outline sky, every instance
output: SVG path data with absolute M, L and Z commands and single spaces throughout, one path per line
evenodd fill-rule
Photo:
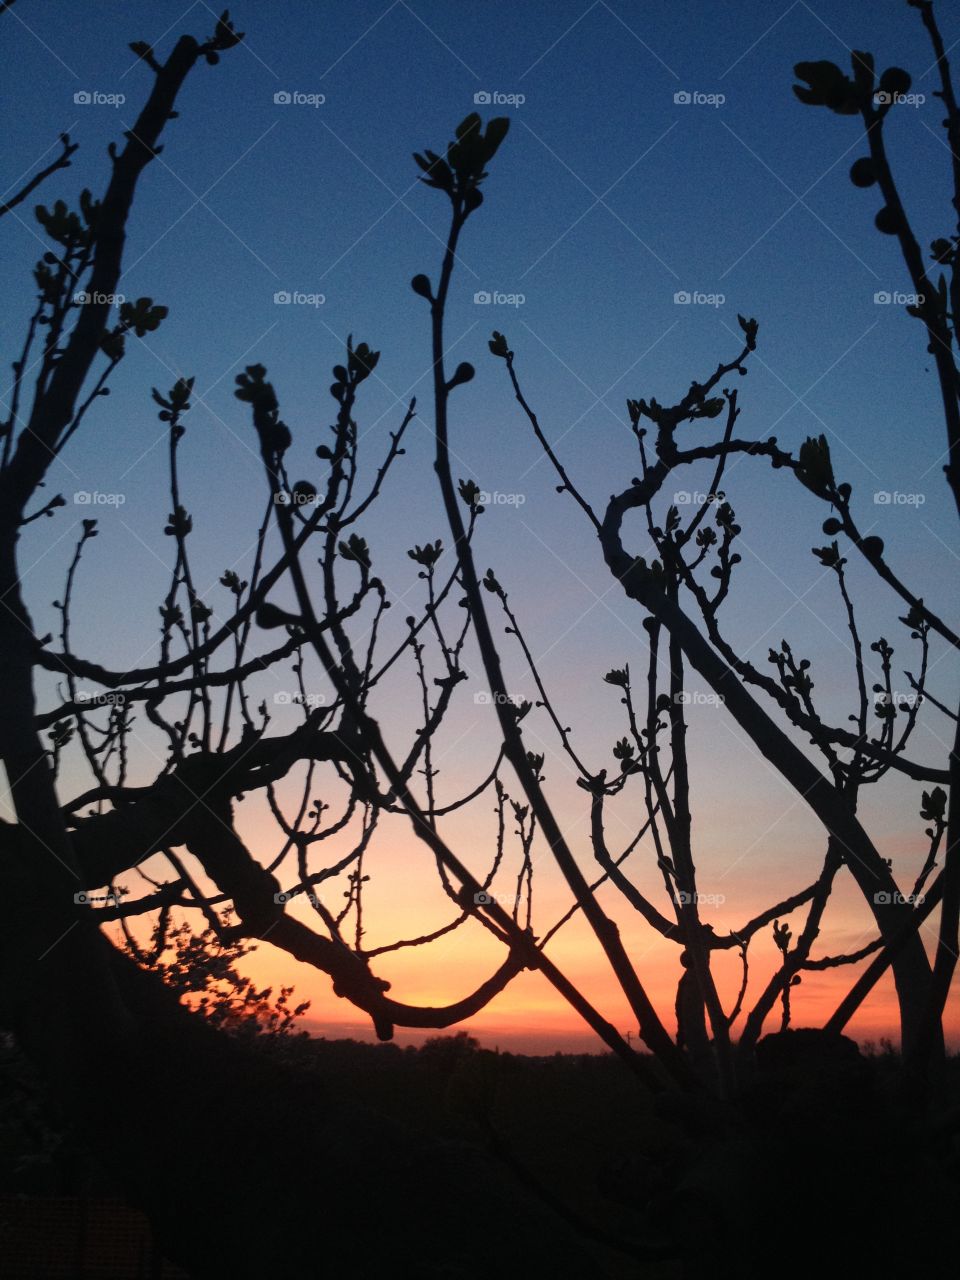
M 249 362 L 265 363 L 294 436 L 292 475 L 321 479 L 314 451 L 333 415 L 326 386 L 349 333 L 383 353 L 358 410 L 367 469 L 376 466 L 412 395 L 419 399 L 406 453 L 361 531 L 398 604 L 421 591 L 406 548 L 447 535 L 431 469 L 428 315 L 409 278 L 439 270 L 446 200 L 418 182 L 412 151 L 442 148 L 467 113 L 508 115 L 512 123 L 461 247 L 447 327 L 451 361 L 472 360 L 478 376 L 455 397 L 451 439 L 457 472 L 493 495 L 478 535 L 478 563 L 496 568 L 576 745 L 593 767 L 609 766 L 621 708 L 601 674 L 626 662 L 642 670 L 646 648 L 641 618 L 606 572 L 589 528 L 556 485 L 486 341 L 494 328 L 506 333 L 539 419 L 587 498 L 599 505 L 639 470 L 625 398 L 674 399 L 740 349 L 737 312 L 760 320 L 760 345 L 740 390 L 739 435 L 775 436 L 792 451 L 809 435 L 827 435 L 838 475 L 853 485 L 860 528 L 883 537 L 892 563 L 919 595 L 955 616 L 955 525 L 942 475 L 945 435 L 921 331 L 896 298 L 910 289 L 893 240 L 873 230 L 877 193 L 853 188 L 846 171 L 864 149 L 856 120 L 801 106 L 791 93 L 793 63 L 865 50 L 913 72 L 913 97 L 888 121 L 888 145 L 922 244 L 949 231 L 948 159 L 929 53 L 917 15 L 904 3 L 588 3 L 311 3 L 285 0 L 231 9 L 244 44 L 192 74 L 135 206 L 120 289 L 170 306 L 164 325 L 130 350 L 114 383 L 49 477 L 68 505 L 22 540 L 25 581 L 37 628 L 50 629 L 81 519 L 95 514 L 101 533 L 85 558 L 73 627 L 76 651 L 114 666 L 151 659 L 170 562 L 165 436 L 148 391 L 195 375 L 197 395 L 183 448 L 185 504 L 195 520 L 191 548 L 201 593 L 222 617 L 230 602 L 216 582 L 226 567 L 247 568 L 267 495 L 248 413 L 233 397 L 234 376 Z M 105 146 L 133 122 L 150 78 L 126 46 L 145 39 L 164 55 L 182 31 L 206 37 L 216 18 L 206 3 L 18 2 L 0 29 L 12 75 L 3 82 L 4 180 L 11 185 L 51 159 L 62 130 L 81 144 L 72 166 L 44 187 L 43 202 L 103 187 L 109 170 Z M 729 635 L 759 666 L 782 637 L 812 660 L 818 698 L 837 724 L 851 711 L 852 658 L 833 579 L 811 555 L 825 511 L 790 478 L 743 461 L 730 470 L 725 490 L 742 526 L 742 565 L 725 616 Z M 696 858 L 717 928 L 737 927 L 767 903 L 812 881 L 823 850 L 818 824 L 717 705 L 690 706 Z M 440 926 L 450 914 L 422 848 L 397 818 L 371 851 L 367 945 Z M 424 951 L 397 951 L 376 962 L 402 1000 L 455 1000 L 490 973 L 498 958 L 481 929 L 471 926 Z M 524 974 L 470 1028 L 505 1047 L 578 1047 L 595 1042 L 539 976 Z M 483 777 L 496 744 L 477 657 L 468 649 L 464 695 L 441 740 L 441 793 L 450 799 Z M 863 798 L 863 821 L 905 882 L 924 858 L 919 785 L 894 778 Z M 4 220 L 0 242 L 8 281 L 0 338 L 12 360 L 29 314 L 28 272 L 42 249 L 28 203 Z M 328 980 L 263 943 L 250 965 L 261 980 L 295 981 L 319 1033 L 369 1034 L 357 1012 L 330 993 Z M 529 718 L 529 748 L 544 752 L 547 790 L 583 866 L 589 867 L 584 800 L 544 718 Z M 866 637 L 891 639 L 898 690 L 917 661 L 893 600 L 852 557 L 850 579 Z M 624 1032 L 630 1019 L 581 923 L 571 922 L 550 952 Z M 659 1010 L 671 1019 L 677 958 L 606 893 Z M 869 913 L 847 883 L 831 904 L 825 948 L 853 949 L 873 937 Z M 418 713 L 408 670 L 375 707 L 396 755 L 403 755 Z M 807 975 L 793 1000 L 798 1022 L 827 1015 L 852 978 L 846 971 Z M 489 861 L 490 806 L 446 824 L 450 840 L 476 870 Z M 860 1037 L 897 1036 L 894 999 L 888 982 L 852 1026 Z M 556 869 L 538 858 L 537 924 L 548 927 L 569 901 Z M 948 723 L 930 707 L 910 755 L 943 767 Z M 276 849 L 276 830 L 254 799 L 237 819 L 263 861 Z M 952 702 L 957 678 L 943 646 L 933 646 L 931 690 Z M 657 872 L 645 844 L 631 865 L 638 884 L 657 893 Z M 610 817 L 626 843 L 641 809 L 634 794 Z M 158 743 L 139 725 L 143 781 L 158 769 Z M 529 695 L 531 677 L 507 647 L 510 688 Z M 62 783 L 69 795 L 88 784 L 69 762 Z M 756 943 L 758 975 L 775 955 L 768 937 Z M 267 696 L 291 689 L 289 670 L 273 673 Z M 691 471 L 678 495 L 707 487 L 709 475 Z M 735 990 L 738 972 L 720 967 L 723 993 Z M 948 45 L 960 31 L 944 7 Z M 626 528 L 643 552 L 640 521 Z

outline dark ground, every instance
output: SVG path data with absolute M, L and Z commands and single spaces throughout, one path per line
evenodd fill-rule
M 860 1056 L 848 1040 L 837 1055 L 792 1034 L 766 1040 L 756 1083 L 738 1104 L 735 1123 L 713 1103 L 653 1099 L 612 1056 L 528 1057 L 480 1050 L 467 1036 L 438 1038 L 419 1049 L 288 1037 L 259 1047 L 305 1078 L 317 1106 L 336 1110 L 342 1099 L 415 1130 L 492 1153 L 503 1163 L 505 1183 L 523 1185 L 594 1242 L 586 1247 L 597 1260 L 596 1274 L 647 1280 L 754 1275 L 868 1274 L 878 1278 L 939 1270 L 940 1258 L 953 1253 L 952 1236 L 960 1202 L 960 1059 L 951 1059 L 930 1121 L 921 1123 L 901 1094 L 899 1060 L 890 1050 Z M 29 1066 L 9 1039 L 0 1052 L 0 1208 L 13 1196 L 100 1206 L 123 1191 L 99 1166 L 72 1119 L 55 1113 Z M 36 1271 L 10 1253 L 12 1234 L 0 1234 L 0 1275 L 20 1280 L 46 1275 L 101 1276 L 111 1280 L 175 1274 L 142 1257 L 128 1269 Z M 487 1222 L 477 1229 L 501 1235 L 509 1258 L 510 1223 Z M 650 1255 L 672 1241 L 683 1246 L 684 1262 Z

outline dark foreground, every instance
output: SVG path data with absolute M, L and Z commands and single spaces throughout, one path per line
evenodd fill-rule
M 54 1277 L 161 1280 L 267 1274 L 257 1243 L 261 1223 L 285 1221 L 289 1251 L 271 1258 L 271 1276 L 531 1277 L 693 1278 L 847 1274 L 890 1277 L 940 1269 L 954 1252 L 949 1230 L 960 1206 L 960 1062 L 953 1058 L 926 1118 L 909 1101 L 893 1053 L 864 1056 L 847 1040 L 831 1045 L 790 1032 L 764 1042 L 754 1084 L 732 1109 L 703 1100 L 651 1096 L 610 1056 L 527 1057 L 483 1051 L 465 1036 L 440 1038 L 416 1049 L 294 1038 L 244 1047 L 219 1097 L 235 1096 L 230 1127 L 223 1134 L 224 1184 L 235 1187 L 245 1161 L 249 1170 L 249 1198 L 209 1188 L 209 1215 L 228 1232 L 249 1232 L 249 1272 L 239 1271 L 235 1247 L 224 1271 L 212 1259 L 184 1270 L 162 1254 L 166 1205 L 148 1220 L 122 1203 L 131 1188 L 96 1148 L 82 1119 L 59 1112 L 11 1040 L 0 1057 L 0 1274 L 13 1280 Z M 193 1197 L 191 1103 L 185 1098 L 181 1134 L 185 1194 Z M 269 1079 L 276 1115 L 250 1114 L 259 1086 Z M 291 1184 L 316 1196 L 308 1218 Z M 149 1140 L 150 1096 L 142 1096 L 144 1140 Z M 283 1167 L 268 1167 L 284 1151 Z

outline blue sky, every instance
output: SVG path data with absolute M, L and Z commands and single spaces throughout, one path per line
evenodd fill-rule
M 248 37 L 215 68 L 197 67 L 137 199 L 121 289 L 170 305 L 170 318 L 123 362 L 110 399 L 101 403 L 49 482 L 64 492 L 122 493 L 123 505 L 98 508 L 102 536 L 91 549 L 75 631 L 80 653 L 132 662 L 150 651 L 169 552 L 163 435 L 148 390 L 194 374 L 199 394 L 183 449 L 200 584 L 220 608 L 215 579 L 251 547 L 265 494 L 248 417 L 232 396 L 234 374 L 253 360 L 266 364 L 295 437 L 292 473 L 318 479 L 314 449 L 333 413 L 326 385 L 349 332 L 383 352 L 359 412 L 371 467 L 413 393 L 422 411 L 384 501 L 363 527 L 380 569 L 400 595 L 416 581 L 406 547 L 446 534 L 430 471 L 428 309 L 407 284 L 419 270 L 435 276 L 446 219 L 445 198 L 419 185 L 412 150 L 443 147 L 479 92 L 509 101 L 476 109 L 513 122 L 463 243 L 447 329 L 456 358 L 474 361 L 478 377 L 456 396 L 452 433 L 459 472 L 489 491 L 523 497 L 490 509 L 482 521 L 480 561 L 495 565 L 586 742 L 601 752 L 611 734 L 596 725 L 597 677 L 612 664 L 642 661 L 639 617 L 613 588 L 588 529 L 559 495 L 486 341 L 492 328 L 507 332 L 526 391 L 584 492 L 599 504 L 638 469 L 624 408 L 626 397 L 675 398 L 738 349 L 737 311 L 760 319 L 760 347 L 740 388 L 740 435 L 777 435 L 788 449 L 823 431 L 830 439 L 838 475 L 854 484 L 861 526 L 884 537 L 893 562 L 925 598 L 943 601 L 943 568 L 953 565 L 954 525 L 941 473 L 945 438 L 919 324 L 874 296 L 910 288 L 894 242 L 872 228 L 879 198 L 850 185 L 848 166 L 863 150 L 857 121 L 802 107 L 790 92 L 795 61 L 828 57 L 846 66 L 851 46 L 911 70 L 922 103 L 897 109 L 888 126 L 889 143 L 922 244 L 949 231 L 948 158 L 919 17 L 904 4 L 589 3 L 447 4 L 432 0 L 337 4 L 285 0 L 270 6 L 235 4 L 231 16 Z M 0 30 L 11 75 L 2 85 L 7 182 L 40 163 L 64 128 L 82 145 L 72 167 L 45 187 L 43 201 L 105 184 L 107 143 L 131 123 L 149 82 L 126 43 L 143 38 L 165 53 L 178 33 L 209 34 L 216 12 L 203 3 L 20 3 Z M 759 662 L 783 634 L 813 659 L 824 698 L 849 687 L 851 670 L 833 584 L 810 554 L 826 512 L 789 477 L 743 462 L 725 486 L 743 524 L 743 569 L 730 601 L 729 632 Z M 31 527 L 23 543 L 37 625 L 48 628 L 83 508 L 71 503 L 52 520 Z M 9 282 L 0 334 L 11 359 L 28 312 L 27 274 L 40 249 L 28 208 L 4 220 L 1 244 Z M 694 747 L 706 796 L 722 804 L 729 784 L 715 769 L 750 769 L 750 753 L 712 713 Z M 871 640 L 882 629 L 906 653 L 898 606 L 855 564 L 850 571 Z M 888 836 L 915 844 L 914 788 L 892 786 L 882 814 Z M 774 784 L 754 801 L 759 829 L 784 808 Z M 816 830 L 794 812 L 780 853 Z M 322 305 L 276 304 L 279 291 L 323 296 Z M 875 504 L 877 490 L 922 495 L 922 502 Z M 121 105 L 75 103 L 76 93 L 125 96 Z M 942 759 L 941 727 L 916 752 Z M 478 291 L 511 296 L 515 304 L 475 302 Z M 712 296 L 716 302 L 676 303 L 677 292 Z M 952 697 L 944 662 L 933 688 Z
M 920 329 L 873 295 L 908 287 L 893 242 L 872 230 L 877 197 L 855 190 L 844 176 L 858 149 L 856 122 L 800 107 L 789 90 L 798 57 L 845 57 L 844 43 L 874 48 L 881 66 L 896 60 L 914 69 L 919 92 L 933 87 L 918 21 L 906 5 L 752 6 L 560 4 L 540 5 L 329 5 L 286 2 L 264 17 L 254 5 L 232 11 L 248 40 L 215 68 L 199 67 L 187 87 L 163 156 L 147 175 L 130 238 L 125 289 L 169 303 L 172 315 L 147 350 L 131 355 L 107 412 L 77 447 L 76 456 L 154 480 L 153 458 L 135 460 L 161 432 L 143 388 L 180 370 L 196 374 L 203 400 L 222 422 L 196 442 L 197 459 L 238 485 L 255 477 L 256 461 L 228 432 L 246 429 L 231 392 L 235 370 L 254 358 L 268 365 L 307 460 L 315 427 L 326 418 L 326 374 L 349 330 L 383 350 L 379 382 L 370 388 L 371 421 L 411 388 L 424 391 L 426 308 L 406 287 L 412 273 L 435 267 L 445 214 L 442 198 L 416 184 L 411 150 L 444 142 L 479 90 L 526 97 L 522 105 L 499 108 L 514 121 L 487 188 L 487 207 L 469 227 L 448 331 L 481 372 L 460 398 L 464 465 L 486 462 L 526 483 L 533 450 L 484 341 L 493 326 L 507 330 L 528 389 L 567 457 L 606 493 L 613 467 L 633 466 L 622 407 L 626 395 L 674 395 L 736 346 L 736 311 L 761 319 L 760 359 L 742 389 L 744 429 L 775 430 L 785 442 L 825 428 L 848 478 L 859 487 L 890 471 L 925 490 L 928 521 L 942 510 L 935 465 L 942 445 L 931 378 L 922 372 Z M 125 47 L 129 38 L 147 38 L 165 49 L 181 29 L 205 33 L 213 17 L 205 5 L 26 5 L 7 15 L 3 35 L 18 76 L 3 91 L 11 179 L 68 127 L 83 147 L 72 168 L 47 188 L 50 197 L 103 183 L 106 145 L 132 118 L 147 78 Z M 935 101 L 902 110 L 889 128 L 925 241 L 944 232 L 945 156 Z M 24 273 L 37 247 L 27 211 L 4 228 L 10 269 Z M 325 295 L 323 307 L 275 307 L 273 293 L 285 289 Z M 520 307 L 473 305 L 478 290 L 524 295 Z M 83 89 L 127 96 L 121 107 L 73 104 Z M 8 345 L 18 334 L 26 308 L 12 296 L 3 319 Z M 889 537 L 926 535 L 901 512 L 887 512 Z M 673 304 L 678 290 L 725 295 L 723 306 Z M 274 104 L 283 91 L 326 96 L 322 107 Z M 725 96 L 721 106 L 674 103 L 678 91 Z

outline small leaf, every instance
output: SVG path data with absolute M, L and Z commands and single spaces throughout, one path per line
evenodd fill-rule
M 796 76 L 808 84 L 792 86 L 796 97 L 805 105 L 826 106 L 837 114 L 849 115 L 857 113 L 863 95 L 849 78 L 832 62 L 824 60 L 813 62 L 802 62 L 795 65 L 794 70 Z
M 488 344 L 492 354 L 500 358 L 507 359 L 510 354 L 505 336 L 498 331 L 493 331 L 493 335 Z
M 338 548 L 340 554 L 343 559 L 357 563 L 368 570 L 371 566 L 371 561 L 369 549 L 365 539 L 353 533 L 346 541 L 340 541 Z
M 818 438 L 808 437 L 799 450 L 797 474 L 802 483 L 819 496 L 828 496 L 835 484 L 829 446 L 825 436 L 821 434 Z
M 629 674 L 629 666 L 620 669 L 614 668 L 607 672 L 603 677 L 604 681 L 613 685 L 625 688 L 629 686 L 630 681 Z

